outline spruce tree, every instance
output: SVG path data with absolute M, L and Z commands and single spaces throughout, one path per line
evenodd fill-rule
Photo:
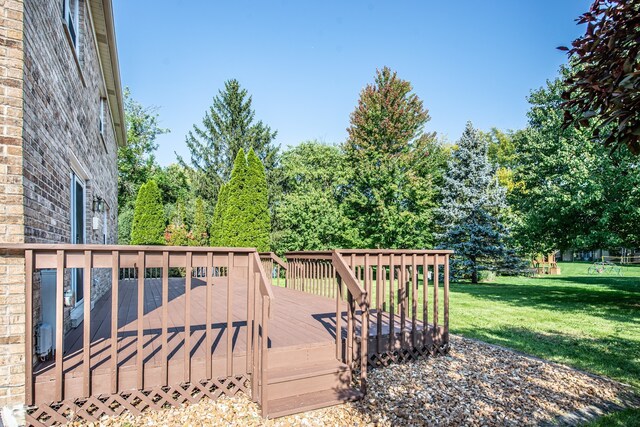
M 158 186 L 155 181 L 151 180 L 141 186 L 138 192 L 135 204 L 133 221 L 131 235 L 131 245 L 163 245 L 165 241 L 164 235 L 166 222 L 165 217 L 161 194 Z
M 474 284 L 479 281 L 479 272 L 483 270 L 495 270 L 504 267 L 506 259 L 511 257 L 513 253 L 506 248 L 504 243 L 508 236 L 508 231 L 501 221 L 501 213 L 506 207 L 505 191 L 498 183 L 492 166 L 487 156 L 488 141 L 468 122 L 461 138 L 449 161 L 441 190 L 443 198 L 441 206 L 437 211 L 438 224 L 442 233 L 439 235 L 440 247 L 455 250 L 451 265 L 451 276 L 457 279 L 464 277 L 469 277 Z
M 234 162 L 240 150 L 247 152 L 253 148 L 265 166 L 268 175 L 276 168 L 278 148 L 272 143 L 278 133 L 260 121 L 255 121 L 255 112 L 252 107 L 252 98 L 236 79 L 224 82 L 224 89 L 219 91 L 205 115 L 201 126 L 195 125 L 186 137 L 186 143 L 190 151 L 190 161 L 187 162 L 178 156 L 178 160 L 184 167 L 189 163 L 197 175 L 195 192 L 210 203 L 217 199 L 217 195 L 222 185 L 230 179 Z

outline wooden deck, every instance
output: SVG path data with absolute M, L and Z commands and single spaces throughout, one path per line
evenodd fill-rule
M 336 300 L 287 288 L 272 286 L 274 296 L 268 337 L 269 349 L 273 351 L 323 344 L 335 344 L 336 322 Z M 246 279 L 233 284 L 232 307 L 233 330 L 227 331 L 227 288 L 225 279 L 214 279 L 211 298 L 212 308 L 212 373 L 214 378 L 226 376 L 227 335 L 232 333 L 233 359 L 233 373 L 239 376 L 247 372 L 245 352 L 247 345 L 247 292 Z M 118 391 L 136 389 L 138 280 L 121 280 L 119 284 L 117 345 L 119 374 Z M 91 313 L 91 378 L 94 395 L 111 392 L 112 371 L 111 354 L 111 293 L 109 292 L 97 301 Z M 144 293 L 144 386 L 151 387 L 161 385 L 162 351 L 161 329 L 162 325 L 162 292 L 161 279 L 146 279 Z M 185 279 L 171 278 L 169 282 L 168 373 L 170 383 L 188 382 L 184 368 L 185 336 Z M 206 360 L 205 329 L 206 284 L 203 280 L 193 279 L 191 294 L 191 378 L 204 377 Z M 68 396 L 81 394 L 83 377 L 83 325 L 81 324 L 64 337 L 64 394 Z M 49 359 L 34 368 L 36 403 L 54 402 L 55 362 Z M 343 308 L 341 324 L 342 336 L 346 338 L 347 304 L 341 303 Z M 384 335 L 388 337 L 390 324 L 388 313 L 381 313 Z M 405 334 L 410 334 L 412 329 L 411 319 L 406 319 Z M 371 325 L 377 321 L 377 312 L 371 310 Z M 371 326 L 368 331 L 372 338 L 377 332 Z M 395 321 L 396 335 L 400 333 L 399 322 Z M 417 321 L 416 330 L 422 331 L 422 323 Z

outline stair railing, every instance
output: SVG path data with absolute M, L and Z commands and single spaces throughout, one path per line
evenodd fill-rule
M 268 414 L 268 349 L 269 345 L 268 332 L 268 325 L 271 314 L 271 305 L 275 298 L 271 289 L 271 282 L 265 272 L 261 257 L 258 253 L 253 253 L 253 261 L 249 265 L 249 274 L 253 274 L 254 278 L 253 282 L 254 286 L 249 288 L 247 299 L 249 318 L 247 324 L 247 340 L 251 348 L 251 353 L 247 359 L 247 369 L 252 375 L 251 385 L 252 389 L 252 400 L 260 404 L 262 415 Z

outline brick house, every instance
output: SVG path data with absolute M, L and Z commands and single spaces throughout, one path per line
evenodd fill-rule
M 125 142 L 126 136 L 111 0 L 0 0 L 0 168 L 0 243 L 114 243 L 117 239 L 117 146 Z M 0 404 L 5 420 L 16 414 L 20 421 L 25 391 L 25 286 L 24 257 L 15 255 L 0 258 Z M 65 331 L 78 324 L 85 302 L 82 293 L 82 271 L 70 270 L 65 278 Z M 34 289 L 38 290 L 34 305 L 34 325 L 55 316 L 55 306 L 51 308 L 48 292 L 55 288 L 55 272 L 43 272 L 34 278 Z M 110 282 L 97 273 L 93 275 L 92 303 L 105 292 Z

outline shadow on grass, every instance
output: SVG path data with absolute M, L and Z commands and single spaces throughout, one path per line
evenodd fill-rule
M 596 339 L 572 336 L 558 332 L 552 333 L 545 333 L 535 332 L 529 329 L 513 327 L 500 327 L 496 328 L 461 328 L 451 331 L 454 333 L 511 348 L 535 356 L 569 365 L 579 369 L 606 376 L 631 385 L 640 392 L 640 362 L 637 357 L 638 347 L 638 341 L 620 338 L 608 338 Z
M 623 285 L 624 289 L 615 289 L 611 290 L 599 283 L 597 287 L 571 286 L 571 284 L 551 283 L 553 284 L 532 282 L 527 284 L 501 284 L 491 283 L 475 285 L 463 283 L 456 283 L 451 285 L 452 292 L 466 294 L 474 297 L 525 307 L 540 308 L 558 311 L 575 312 L 589 310 L 589 314 L 603 317 L 610 320 L 621 322 L 638 322 L 640 318 L 640 286 L 630 289 L 627 284 Z M 584 285 L 594 284 L 589 277 L 565 277 L 559 279 Z M 607 286 L 616 286 L 614 283 Z

